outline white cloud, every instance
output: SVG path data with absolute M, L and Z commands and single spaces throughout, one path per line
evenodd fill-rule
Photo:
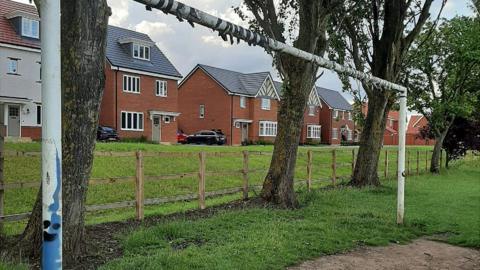
M 170 26 L 165 23 L 161 22 L 152 22 L 144 20 L 143 21 L 136 25 L 135 27 L 135 31 L 140 32 L 146 34 L 150 36 L 155 36 L 161 34 L 168 34 L 175 33 L 175 32 Z
M 232 46 L 231 43 L 225 41 L 221 38 L 217 36 L 209 35 L 205 35 L 207 36 L 201 36 L 202 41 L 207 44 L 210 44 L 216 46 L 220 46 L 224 48 L 228 48 Z
M 112 13 L 111 17 L 109 19 L 109 24 L 117 26 L 121 26 L 129 17 L 129 5 L 130 1 L 128 0 L 108 0 L 107 2 L 110 7 L 111 7 Z

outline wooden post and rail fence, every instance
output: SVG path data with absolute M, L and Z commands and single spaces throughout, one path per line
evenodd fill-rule
M 135 177 L 115 177 L 103 179 L 90 179 L 89 185 L 111 184 L 135 182 L 135 200 L 118 202 L 100 205 L 87 205 L 87 212 L 131 207 L 135 207 L 135 216 L 137 220 L 144 220 L 144 209 L 146 205 L 155 205 L 164 203 L 197 200 L 199 209 L 206 209 L 206 198 L 231 194 L 242 193 L 242 200 L 248 200 L 250 189 L 258 189 L 262 186 L 250 184 L 251 175 L 255 173 L 265 173 L 267 169 L 250 169 L 250 156 L 255 155 L 271 155 L 271 152 L 248 151 L 236 152 L 211 152 L 183 153 L 149 152 L 136 151 L 138 152 L 96 152 L 95 157 L 135 157 Z M 329 181 L 331 185 L 335 186 L 339 177 L 337 168 L 351 168 L 351 173 L 343 178 L 348 180 L 353 174 L 356 158 L 356 151 L 352 148 L 351 155 L 351 161 L 342 163 L 337 161 L 338 155 L 343 150 L 331 149 L 330 167 L 331 171 L 330 179 L 320 179 L 314 180 L 314 157 L 328 157 L 328 151 L 315 151 L 308 149 L 306 153 L 306 180 L 296 180 L 294 184 L 306 184 L 307 191 L 311 191 L 314 182 Z M 28 188 L 35 188 L 40 186 L 40 182 L 26 182 L 4 183 L 4 157 L 41 157 L 40 152 L 4 152 L 3 137 L 0 136 L 0 234 L 4 222 L 17 221 L 28 218 L 29 213 L 5 215 L 4 209 L 5 190 Z M 145 162 L 145 157 L 158 157 L 171 158 L 194 157 L 198 154 L 198 173 L 185 173 L 154 176 L 145 176 L 144 170 Z M 186 178 L 194 178 L 198 177 L 198 194 L 194 193 L 171 197 L 155 198 L 145 198 L 145 181 L 152 181 L 175 180 Z M 207 172 L 207 157 L 239 157 L 239 153 L 243 161 L 242 169 L 225 172 Z M 241 187 L 206 192 L 207 176 L 233 176 L 233 175 L 241 177 Z M 383 175 L 385 179 L 389 179 L 390 165 L 390 153 L 399 153 L 395 150 L 384 150 L 384 166 Z M 420 151 L 416 153 L 416 174 L 420 174 Z M 318 165 L 317 173 L 322 172 L 328 175 L 328 166 Z M 428 171 L 428 156 L 431 151 L 425 150 L 425 171 Z M 407 155 L 408 172 L 410 176 L 410 155 Z M 348 158 L 348 149 L 343 156 Z M 305 153 L 299 153 L 299 157 L 305 155 Z

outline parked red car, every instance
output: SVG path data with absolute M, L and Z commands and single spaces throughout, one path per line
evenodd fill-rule
M 185 144 L 187 143 L 187 139 L 188 135 L 186 135 L 183 131 L 179 130 L 178 132 L 177 130 L 177 143 Z

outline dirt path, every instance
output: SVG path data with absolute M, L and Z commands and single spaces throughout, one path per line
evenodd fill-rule
M 354 270 L 389 269 L 402 270 L 445 269 L 480 270 L 480 251 L 466 248 L 458 247 L 438 242 L 421 239 L 407 245 L 393 245 L 385 247 L 365 247 L 349 253 L 339 255 L 325 256 L 312 261 L 307 261 L 296 267 L 288 268 L 291 270 L 311 270 L 315 269 L 330 270 Z

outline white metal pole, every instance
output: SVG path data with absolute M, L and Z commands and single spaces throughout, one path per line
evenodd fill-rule
M 404 220 L 404 211 L 405 177 L 405 166 L 406 140 L 407 108 L 407 90 L 400 94 L 400 103 L 399 126 L 399 142 L 398 146 L 399 148 L 398 155 L 399 153 L 398 162 L 398 183 L 397 206 L 397 224 L 403 224 Z
M 42 81 L 42 103 L 43 107 L 42 140 L 42 206 L 43 234 L 42 257 L 42 269 L 62 269 L 62 156 L 61 133 L 61 70 L 60 45 L 61 39 L 60 0 L 43 0 L 40 7 L 41 23 Z

